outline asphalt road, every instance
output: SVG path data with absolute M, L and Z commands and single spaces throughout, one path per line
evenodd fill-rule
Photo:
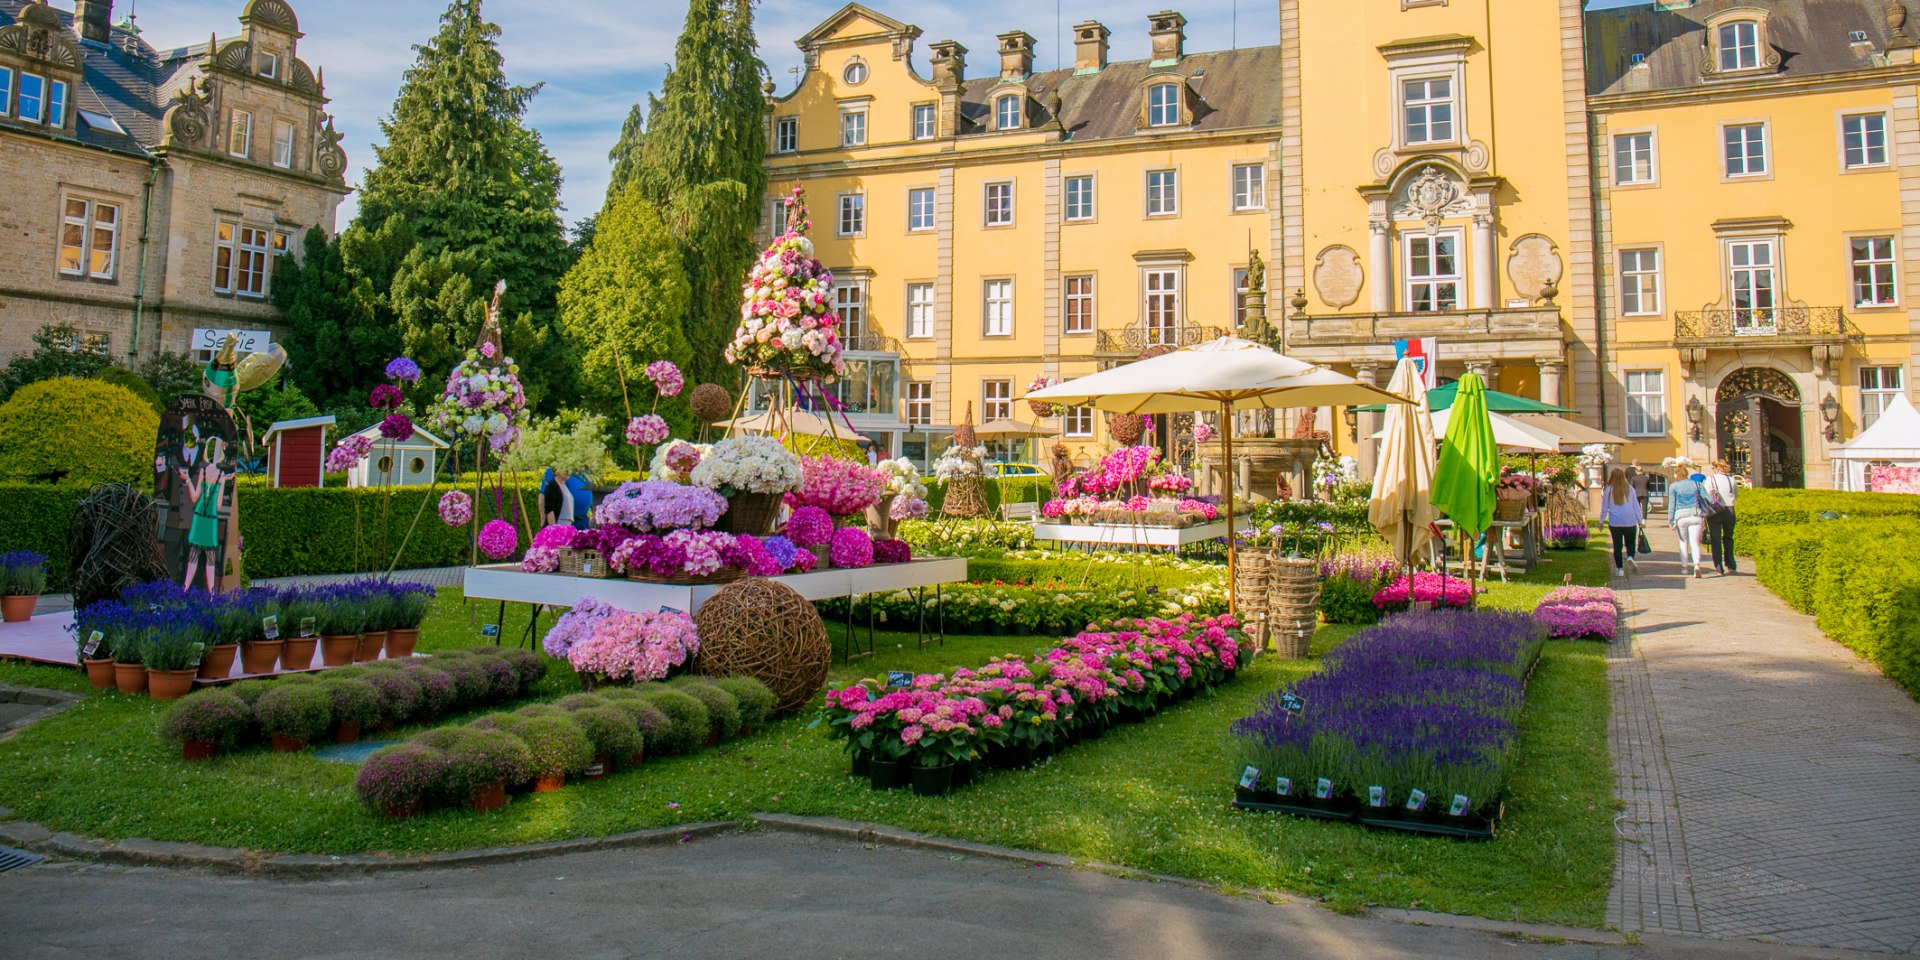
M 1204 890 L 1032 865 L 770 832 L 726 835 L 665 848 L 619 849 L 492 866 L 293 881 L 75 863 L 42 864 L 0 874 L 0 955 L 10 958 L 410 957 L 511 958 L 868 958 L 876 956 L 1020 957 L 1053 960 L 1246 960 L 1430 960 L 1504 958 L 1839 957 L 1847 954 L 1689 941 L 1610 946 L 1531 942 L 1489 933 L 1344 917 L 1303 902 L 1276 904 Z

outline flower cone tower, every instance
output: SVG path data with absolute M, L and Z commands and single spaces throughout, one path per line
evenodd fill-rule
M 972 421 L 972 409 L 969 401 L 964 419 L 954 430 L 952 446 L 945 457 L 956 457 L 966 462 L 962 472 L 947 479 L 947 490 L 942 509 L 942 515 L 952 517 L 977 517 L 987 515 L 989 511 L 981 485 L 982 463 L 977 451 L 978 445 L 977 437 Z

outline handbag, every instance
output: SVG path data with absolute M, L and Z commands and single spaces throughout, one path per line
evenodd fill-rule
M 1645 533 L 1643 525 L 1638 532 L 1637 553 L 1649 555 L 1652 553 L 1650 543 Z

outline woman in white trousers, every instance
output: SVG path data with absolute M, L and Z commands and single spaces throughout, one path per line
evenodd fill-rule
M 1706 520 L 1702 505 L 1703 489 L 1699 482 L 1691 478 L 1689 468 L 1675 468 L 1667 493 L 1669 520 L 1677 535 L 1683 576 L 1703 577 L 1702 540 Z

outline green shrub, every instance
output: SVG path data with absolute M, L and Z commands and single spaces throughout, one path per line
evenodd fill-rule
M 623 765 L 628 763 L 632 757 L 643 752 L 643 736 L 629 716 L 623 712 L 608 706 L 568 711 L 565 716 L 585 732 L 596 756 L 605 758 L 612 764 Z
M 1037 560 L 995 557 L 968 559 L 968 578 L 977 582 L 1030 583 L 1062 583 L 1075 587 L 1109 587 L 1119 589 L 1140 589 L 1158 587 L 1163 590 L 1182 589 L 1203 581 L 1220 581 L 1224 574 L 1224 565 L 1208 570 L 1188 570 L 1101 562 Z
M 248 705 L 230 691 L 214 689 L 197 692 L 184 698 L 171 709 L 161 728 L 162 737 L 172 742 L 203 741 L 214 743 L 218 749 L 232 749 L 252 722 L 252 714 Z
M 150 489 L 160 416 L 127 388 L 92 379 L 59 378 L 31 384 L 18 390 L 0 408 L 0 481 L 35 481 L 87 486 L 102 482 L 121 482 Z
M 707 709 L 710 723 L 709 734 L 717 741 L 735 737 L 743 727 L 738 699 L 705 678 L 684 676 L 671 681 L 669 685 L 700 700 Z
M 1847 518 L 1890 517 L 1920 518 L 1920 497 L 1904 494 L 1766 488 L 1745 490 L 1739 493 L 1736 508 L 1737 521 L 1736 548 L 1747 552 L 1740 540 L 1747 532 L 1815 522 L 1822 512 L 1832 512 Z
M 1911 544 L 1920 541 L 1920 520 L 1899 519 L 1885 513 L 1872 518 L 1792 523 L 1762 528 L 1747 538 L 1761 582 L 1795 608 L 1815 615 L 1817 625 L 1833 639 L 1871 661 L 1911 695 L 1920 698 L 1920 558 L 1913 555 Z
M 262 695 L 254 705 L 254 712 L 264 733 L 270 736 L 276 734 L 291 740 L 310 740 L 326 732 L 333 720 L 330 698 L 321 684 L 289 684 L 284 679 L 273 684 L 275 688 Z
M 164 411 L 164 402 L 152 386 L 142 377 L 130 369 L 116 365 L 109 365 L 94 376 L 102 382 L 122 387 L 126 389 L 152 408 L 157 415 Z
M 610 701 L 596 693 L 579 693 L 566 696 L 554 701 L 552 705 L 564 711 L 574 711 L 610 706 Z
M 648 755 L 664 754 L 672 751 L 675 736 L 672 723 L 667 714 L 635 690 L 621 688 L 603 692 L 607 694 L 628 694 L 623 697 L 605 696 L 606 700 L 612 708 L 626 715 L 642 736 L 644 744 L 644 753 Z
M 657 684 L 649 684 L 650 689 L 641 690 L 642 699 L 665 715 L 669 724 L 667 731 L 658 737 L 658 749 L 649 741 L 650 752 L 674 754 L 692 752 L 702 745 L 711 729 L 711 720 L 706 706 L 701 700 L 685 692 Z
M 1812 609 L 1813 586 L 1820 567 L 1821 556 L 1835 527 L 1823 522 L 1819 525 L 1786 525 L 1747 532 L 1744 522 L 1736 527 L 1737 543 L 1742 543 L 1755 559 L 1755 572 L 1760 582 L 1797 610 L 1809 613 Z
M 402 673 L 419 686 L 419 701 L 415 714 L 423 716 L 440 716 L 452 711 L 458 702 L 457 683 L 450 674 L 434 666 L 409 662 Z
M 750 729 L 763 725 L 775 715 L 778 705 L 778 699 L 764 683 L 753 677 L 738 676 L 715 679 L 714 684 L 731 695 L 738 701 L 743 729 Z
M 582 727 L 563 715 L 526 717 L 508 731 L 525 743 L 531 753 L 531 765 L 534 776 L 576 775 L 584 771 L 593 761 L 594 755 L 591 743 Z
M 381 696 L 373 686 L 361 679 L 325 678 L 317 684 L 327 696 L 333 722 L 340 725 L 352 725 L 371 726 L 379 723 L 383 714 L 383 706 Z
M 0 503 L 5 505 L 6 522 L 0 525 L 0 553 L 22 550 L 35 552 L 47 557 L 48 590 L 67 592 L 70 566 L 68 550 L 68 534 L 77 503 L 87 490 L 81 487 L 0 482 Z M 138 486 L 151 487 L 150 479 Z
M 458 735 L 448 738 L 446 746 L 440 747 L 446 759 L 439 792 L 445 803 L 464 805 L 477 790 L 498 782 L 519 783 L 531 778 L 535 772 L 533 753 L 525 741 L 505 731 L 468 727 L 454 729 Z
M 1054 486 L 1050 476 L 1021 476 L 1015 477 L 986 478 L 980 483 L 989 511 L 997 517 L 1003 503 L 1043 502 L 1053 496 Z M 946 494 L 947 483 L 929 477 L 925 481 L 928 491 L 928 502 L 933 516 L 939 516 Z
M 1383 584 L 1380 579 L 1370 579 L 1337 570 L 1323 580 L 1318 608 L 1326 622 L 1336 624 L 1373 624 L 1379 620 L 1380 611 L 1372 602 L 1373 596 Z

